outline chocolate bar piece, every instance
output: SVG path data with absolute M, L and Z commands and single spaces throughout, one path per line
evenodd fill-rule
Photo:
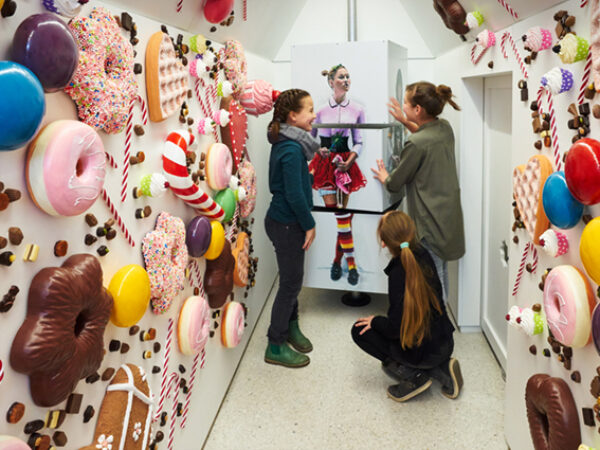
M 68 414 L 77 414 L 79 413 L 83 397 L 83 395 L 81 394 L 76 393 L 72 393 L 68 398 L 65 410 Z

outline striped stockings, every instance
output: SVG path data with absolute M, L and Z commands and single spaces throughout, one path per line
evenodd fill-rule
M 334 262 L 341 263 L 342 256 L 345 256 L 349 270 L 356 269 L 356 265 L 354 257 L 354 247 L 351 224 L 353 216 L 351 213 L 335 213 L 337 223 L 338 233 L 336 245 L 336 249 Z

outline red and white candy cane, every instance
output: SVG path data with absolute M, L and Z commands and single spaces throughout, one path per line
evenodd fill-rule
M 511 6 L 506 0 L 498 0 L 498 1 L 514 19 L 518 19 L 519 18 L 518 14 Z
M 592 64 L 592 53 L 590 49 L 587 55 L 585 65 L 578 97 L 578 104 L 582 104 L 585 99 L 585 92 L 590 79 Z
M 143 125 L 147 125 L 148 121 L 148 111 L 146 103 L 140 95 L 138 94 L 135 99 L 140 105 L 142 116 Z
M 588 4 L 588 0 L 581 0 L 581 2 L 580 7 L 583 8 Z
M 3 364 L 2 360 L 0 360 L 0 381 L 1 383 L 4 377 L 4 373 Z
M 507 40 L 510 42 L 514 54 L 516 58 L 523 76 L 526 80 L 528 77 L 528 73 L 525 65 L 523 59 L 522 59 L 513 39 L 511 34 L 508 31 L 503 33 L 501 40 L 501 48 L 504 58 L 506 59 L 508 58 L 508 54 L 505 48 L 505 44 Z
M 178 0 L 176 6 L 176 10 L 179 14 L 181 12 L 183 4 L 183 0 Z
M 200 272 L 199 263 L 195 260 L 194 259 L 192 267 L 197 287 L 199 288 L 199 292 L 202 297 L 206 297 L 206 295 L 203 284 L 203 280 L 202 275 Z
M 481 52 L 479 55 L 475 56 L 476 50 L 478 46 L 478 44 L 474 44 L 471 50 L 471 60 L 474 65 L 475 65 L 480 61 L 484 54 L 488 51 L 489 47 L 485 47 Z
M 164 148 L 163 155 L 163 170 L 172 192 L 190 206 L 195 209 L 201 214 L 211 219 L 222 221 L 225 215 L 224 210 L 207 194 L 198 186 L 194 183 L 188 172 L 186 164 L 186 159 L 187 147 L 192 143 L 194 139 L 193 135 L 186 130 L 171 132 L 167 137 Z
M 146 103 L 138 93 L 130 102 L 126 126 L 126 131 L 125 150 L 124 155 L 122 176 L 121 191 L 121 201 L 124 202 L 127 196 L 128 178 L 129 172 L 132 137 L 133 123 L 133 112 L 136 101 L 140 104 L 144 126 L 147 124 L 148 116 Z
M 234 234 L 236 233 L 237 229 L 237 221 L 239 217 L 239 205 L 240 204 L 236 203 L 235 211 L 232 219 L 232 223 L 227 233 L 227 238 L 230 242 L 232 239 Z
M 247 0 L 243 0 L 243 21 L 247 21 Z
M 169 425 L 169 430 L 168 447 L 167 445 L 168 450 L 174 450 L 174 436 L 176 424 L 177 413 L 178 407 L 179 393 L 180 389 L 178 387 L 179 381 L 179 377 L 177 373 L 173 372 L 171 376 L 175 375 L 175 384 L 176 386 L 173 395 L 173 404 Z
M 201 109 L 205 117 L 211 117 L 209 110 L 206 105 L 202 95 L 200 91 L 200 86 L 201 82 L 200 79 L 196 79 L 195 84 L 195 90 L 196 96 L 200 104 Z
M 521 260 L 518 271 L 514 287 L 513 286 L 512 297 L 517 295 L 520 284 L 525 267 L 526 260 L 530 249 L 533 245 L 531 242 L 528 242 L 525 247 Z
M 164 404 L 166 398 L 169 391 L 170 379 L 168 376 L 168 370 L 170 358 L 171 349 L 172 345 L 172 341 L 174 322 L 171 317 L 168 321 L 167 333 L 164 346 L 165 349 L 163 358 L 163 362 L 161 384 L 161 388 L 159 398 L 159 402 L 155 416 L 154 420 L 158 420 L 162 411 Z
M 183 430 L 185 428 L 190 405 L 192 392 L 199 363 L 200 357 L 200 353 L 195 355 L 193 362 L 189 380 L 188 385 L 188 392 L 186 398 L 185 404 L 183 408 L 182 419 L 180 426 Z M 201 351 L 204 352 L 204 349 Z
M 107 152 L 105 152 L 105 155 L 108 163 L 112 168 L 116 169 L 118 166 L 114 158 Z
M 559 149 L 556 119 L 556 114 L 554 109 L 553 98 L 550 91 L 542 86 L 539 87 L 537 95 L 537 99 L 538 111 L 540 115 L 543 114 L 541 102 L 543 98 L 543 94 L 546 93 L 548 100 L 548 112 L 550 116 L 551 140 L 553 148 L 554 162 L 556 171 L 560 171 L 562 166 L 562 160 Z
M 117 223 L 119 227 L 123 233 L 126 239 L 130 246 L 135 247 L 135 242 L 132 237 L 125 225 L 121 217 L 118 213 L 106 190 L 103 187 L 102 192 L 102 196 L 103 200 L 106 204 L 110 210 L 111 214 Z

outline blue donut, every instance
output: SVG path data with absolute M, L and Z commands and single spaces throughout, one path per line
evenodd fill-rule
M 542 200 L 545 213 L 551 223 L 558 228 L 563 229 L 568 229 L 574 227 L 580 220 L 582 216 L 584 205 L 574 198 L 568 189 L 564 171 L 559 171 L 553 173 L 547 178 L 543 188 Z

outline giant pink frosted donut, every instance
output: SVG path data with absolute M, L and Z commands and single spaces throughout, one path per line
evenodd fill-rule
M 221 332 L 222 344 L 227 348 L 231 348 L 235 347 L 240 343 L 244 330 L 245 325 L 244 323 L 245 317 L 244 308 L 239 302 L 232 301 L 227 303 L 223 309 L 223 315 L 221 325 Z
M 51 215 L 73 216 L 83 213 L 91 207 L 102 191 L 105 175 L 106 158 L 102 141 L 94 129 L 83 123 L 72 120 L 59 120 L 51 123 L 41 130 L 29 147 L 27 159 L 26 175 L 28 190 L 35 204 L 42 210 Z
M 205 298 L 200 296 L 192 296 L 187 299 L 181 309 L 178 322 L 178 338 L 179 348 L 182 353 L 186 355 L 195 355 L 200 353 L 204 348 L 208 340 L 211 328 L 211 317 L 209 304 Z
M 549 328 L 556 339 L 564 345 L 579 348 L 589 343 L 591 339 L 591 317 L 595 302 L 591 287 L 586 277 L 575 267 L 568 265 L 560 265 L 551 270 L 544 284 L 544 308 Z
M 30 448 L 26 443 L 19 439 L 15 437 L 6 435 L 0 435 L 0 450 L 29 450 Z
M 233 162 L 230 150 L 225 144 L 217 143 L 213 143 L 209 148 L 207 152 L 205 169 L 207 184 L 214 190 L 222 190 L 228 187 L 231 178 L 233 166 Z

